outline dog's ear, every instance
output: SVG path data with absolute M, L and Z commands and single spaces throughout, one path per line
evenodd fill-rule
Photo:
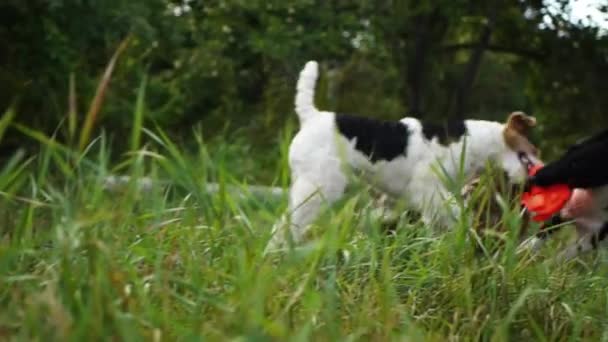
M 539 150 L 527 139 L 528 131 L 536 125 L 536 118 L 529 116 L 522 112 L 514 112 L 509 115 L 505 126 L 503 134 L 506 144 L 512 149 L 516 151 L 522 151 L 537 156 L 539 155 Z
M 525 136 L 527 135 L 530 129 L 536 126 L 536 118 L 529 116 L 523 112 L 518 111 L 510 114 L 508 118 L 505 126 L 507 130 L 510 129 L 516 132 Z

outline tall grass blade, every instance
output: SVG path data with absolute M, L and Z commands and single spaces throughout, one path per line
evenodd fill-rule
M 140 146 L 141 136 L 145 106 L 145 95 L 147 83 L 147 75 L 144 75 L 139 89 L 134 112 L 134 119 L 132 128 L 131 139 L 131 150 L 134 151 L 138 150 Z
M 77 98 L 75 80 L 75 74 L 71 72 L 69 80 L 69 89 L 68 112 L 68 132 L 70 141 L 73 141 L 74 136 L 76 132 L 77 120 Z
M 30 128 L 21 124 L 15 123 L 14 126 L 18 130 L 25 135 L 47 146 L 51 146 L 58 149 L 69 150 L 65 146 L 58 142 L 54 139 L 47 136 L 43 133 L 39 131 Z
M 0 173 L 0 192 L 6 192 L 8 187 L 12 184 L 14 180 L 25 173 L 25 169 L 30 163 L 33 160 L 31 159 L 24 161 L 25 153 L 23 150 L 18 150 L 16 154 L 11 157 L 5 164 Z
M 13 120 L 16 114 L 14 107 L 9 107 L 5 112 L 1 119 L 0 120 L 0 140 L 1 142 L 7 129 L 9 127 Z
M 79 141 L 79 149 L 83 150 L 90 139 L 92 130 L 101 110 L 105 95 L 108 88 L 111 77 L 116 64 L 119 57 L 126 48 L 131 40 L 131 36 L 129 36 L 121 42 L 108 64 L 97 88 L 96 92 L 85 119 Z

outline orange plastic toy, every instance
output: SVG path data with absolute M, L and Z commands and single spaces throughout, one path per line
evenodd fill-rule
M 532 186 L 530 190 L 522 195 L 521 203 L 532 213 L 532 220 L 538 222 L 542 222 L 550 219 L 553 215 L 561 210 L 570 198 L 572 194 L 572 190 L 567 185 L 561 184 L 558 184 L 547 187 Z M 543 166 L 541 165 L 535 165 L 529 169 L 529 175 L 532 176 L 536 174 Z

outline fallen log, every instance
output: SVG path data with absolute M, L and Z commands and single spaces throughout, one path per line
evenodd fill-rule
M 158 187 L 165 187 L 171 185 L 171 182 L 163 180 L 156 180 L 149 177 L 142 177 L 135 179 L 129 176 L 107 176 L 104 180 L 103 186 L 106 191 L 115 192 L 123 191 L 132 185 L 138 192 L 147 193 Z M 287 195 L 287 189 L 278 187 L 259 185 L 239 185 L 227 184 L 225 186 L 226 192 L 244 198 L 252 196 L 259 197 L 267 197 L 278 198 Z M 212 194 L 218 193 L 221 189 L 221 185 L 217 183 L 204 183 L 204 187 L 206 191 Z

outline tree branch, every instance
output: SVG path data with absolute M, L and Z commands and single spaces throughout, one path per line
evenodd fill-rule
M 510 47 L 497 45 L 493 44 L 488 44 L 485 48 L 489 51 L 497 53 L 503 53 L 515 55 L 522 57 L 539 61 L 542 61 L 545 57 L 543 53 L 539 51 L 527 50 L 514 47 Z M 464 50 L 477 49 L 480 47 L 478 42 L 474 42 L 470 43 L 452 44 L 441 47 L 442 51 L 451 53 L 460 50 Z

